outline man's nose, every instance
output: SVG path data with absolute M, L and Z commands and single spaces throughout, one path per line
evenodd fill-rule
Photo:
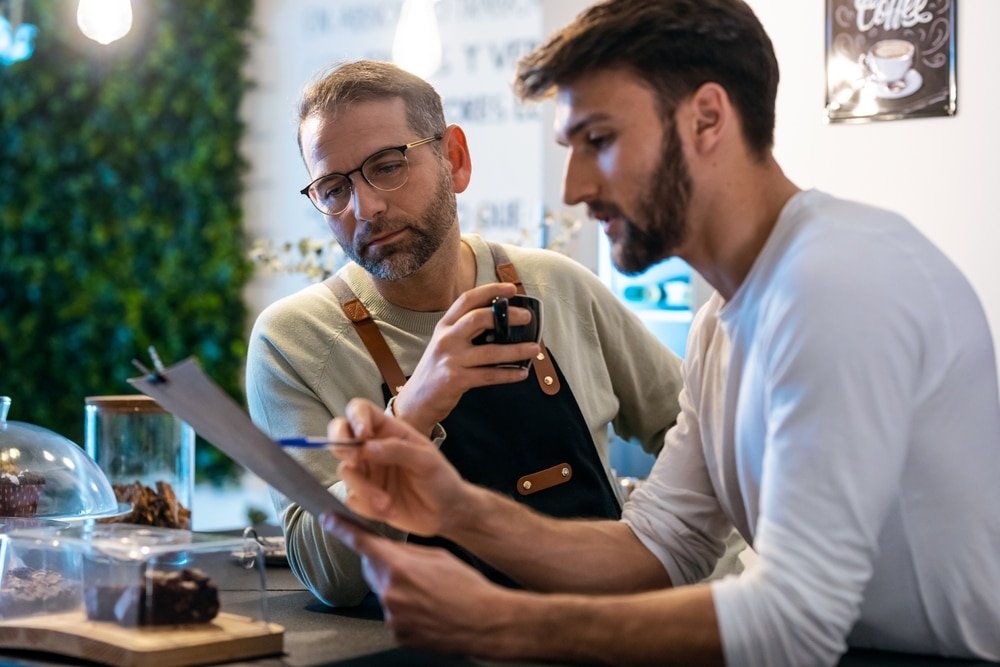
M 386 205 L 385 197 L 386 193 L 370 185 L 359 173 L 352 181 L 351 197 L 355 218 L 359 220 L 373 220 L 376 216 L 385 211 Z
M 564 168 L 563 189 L 563 200 L 565 204 L 570 206 L 595 200 L 599 191 L 599 186 L 593 166 L 570 150 L 567 156 Z

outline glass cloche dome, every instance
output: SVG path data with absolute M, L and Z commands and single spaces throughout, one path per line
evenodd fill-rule
M 108 480 L 99 467 L 74 442 L 47 429 L 32 424 L 6 420 L 12 399 L 0 396 L 0 520 L 12 517 L 66 521 L 71 520 L 105 518 L 122 514 L 128 507 L 119 504 Z

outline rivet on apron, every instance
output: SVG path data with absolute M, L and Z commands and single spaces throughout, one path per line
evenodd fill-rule
M 561 473 L 563 477 L 568 477 L 570 473 L 569 469 L 566 467 L 561 468 Z
M 552 385 L 554 381 L 552 377 L 550 376 L 545 376 L 543 382 L 544 380 L 545 385 L 550 386 Z
M 401 392 L 403 385 L 400 385 L 395 388 L 395 389 L 397 393 Z
M 544 360 L 545 358 L 544 353 L 541 353 L 541 352 L 537 354 L 536 359 L 540 361 Z
M 526 480 L 522 483 L 522 487 L 526 490 L 530 490 L 532 486 L 532 485 L 531 481 L 527 480 Z

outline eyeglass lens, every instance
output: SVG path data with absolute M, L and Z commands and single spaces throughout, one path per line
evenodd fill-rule
M 389 149 L 369 157 L 360 168 L 361 174 L 367 183 L 377 189 L 384 191 L 396 190 L 404 185 L 408 176 L 408 163 L 404 153 L 397 149 Z M 333 175 L 314 184 L 310 190 L 310 196 L 321 211 L 330 215 L 340 214 L 350 205 L 353 187 L 351 180 L 346 175 Z

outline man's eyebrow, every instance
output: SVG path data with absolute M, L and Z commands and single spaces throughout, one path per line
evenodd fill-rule
M 557 134 L 557 143 L 563 145 L 567 145 L 573 137 L 581 132 L 589 125 L 595 122 L 609 119 L 608 113 L 602 112 L 594 112 L 577 120 L 567 128 L 565 132 Z

